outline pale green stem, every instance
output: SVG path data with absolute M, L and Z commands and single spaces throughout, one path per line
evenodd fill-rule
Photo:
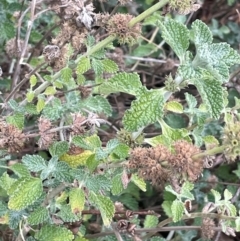
M 159 2 L 154 5 L 145 11 L 141 14 L 136 17 L 129 22 L 129 26 L 131 27 L 145 19 L 145 18 L 149 16 L 164 6 L 170 1 L 168 0 L 163 0 Z
M 204 151 L 204 152 L 199 153 L 192 156 L 191 158 L 197 160 L 195 159 L 201 158 L 206 156 L 210 156 L 215 155 L 220 153 L 224 153 L 223 152 L 226 148 L 227 147 L 223 145 L 223 146 L 216 147 L 212 149 Z

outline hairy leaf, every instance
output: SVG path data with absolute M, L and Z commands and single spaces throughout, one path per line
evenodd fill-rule
M 39 241 L 45 241 L 49 240 L 56 241 L 72 241 L 74 238 L 74 236 L 71 231 L 64 227 L 62 227 L 54 225 L 46 225 L 42 227 L 39 232 L 36 233 L 35 238 Z
M 169 110 L 167 111 L 171 111 L 177 113 L 183 113 L 183 108 L 182 104 L 176 101 L 170 101 L 166 103 L 164 107 L 164 109 Z
M 24 157 L 23 155 L 22 161 L 25 166 L 31 171 L 34 172 L 38 172 L 42 170 L 47 167 L 46 162 L 41 156 L 37 155 L 25 155 Z
M 60 156 L 66 153 L 69 149 L 69 143 L 66 141 L 61 141 L 57 142 L 54 142 L 49 149 L 50 154 L 53 156 Z
M 13 184 L 15 181 L 16 183 L 16 179 L 14 179 L 10 177 L 9 176 L 7 173 L 8 172 L 5 172 L 1 175 L 0 180 L 0 187 L 7 191 L 8 191 Z
M 210 30 L 207 25 L 203 22 L 199 20 L 195 20 L 192 24 L 192 30 L 190 30 L 190 37 L 193 42 L 197 45 L 205 43 L 211 44 L 213 39 L 212 34 Z
M 21 210 L 32 204 L 42 195 L 43 189 L 42 183 L 41 179 L 37 178 L 28 177 L 26 178 L 21 178 L 21 180 L 18 184 L 14 191 L 10 196 L 8 205 L 9 209 L 16 210 Z
M 82 74 L 89 70 L 91 68 L 90 61 L 88 57 L 82 57 L 79 61 L 76 68 L 76 73 L 78 74 Z
M 24 125 L 24 115 L 21 113 L 16 113 L 11 116 L 7 116 L 6 119 L 7 123 L 11 124 L 19 129 L 23 129 Z
M 176 21 L 172 19 L 167 19 L 164 23 L 160 21 L 158 21 L 158 25 L 160 28 L 162 32 L 162 36 L 163 38 L 170 46 L 179 58 L 181 62 L 183 61 L 185 53 L 189 46 L 189 31 L 185 25 Z
M 154 215 L 147 215 L 144 221 L 144 228 L 155 228 L 157 226 L 158 222 L 158 217 Z
M 115 76 L 111 78 L 106 82 L 105 82 L 100 86 L 99 87 L 99 92 L 102 94 L 108 95 L 111 93 L 123 92 L 126 93 L 130 94 L 135 95 L 138 93 L 139 88 L 143 87 L 142 86 L 140 79 L 137 73 L 128 73 L 122 72 L 124 73 L 119 73 L 115 75 Z
M 62 69 L 61 70 L 61 76 L 63 80 L 63 82 L 67 84 L 70 80 L 72 76 L 72 69 L 68 68 L 70 67 L 66 67 Z
M 15 163 L 15 164 L 10 167 L 10 168 L 14 173 L 20 177 L 27 177 L 31 176 L 26 166 L 20 163 Z
M 131 105 L 130 109 L 126 111 L 123 119 L 123 123 L 126 130 L 131 131 L 135 131 L 142 127 L 144 127 L 150 124 L 155 123 L 158 119 L 162 117 L 163 113 L 163 107 L 164 103 L 163 96 L 161 92 L 157 90 L 146 90 L 141 92 L 141 94 L 137 96 L 137 100 L 134 100 Z
M 79 188 L 72 188 L 69 193 L 69 203 L 71 207 L 71 211 L 75 214 L 79 213 L 80 212 L 84 209 L 85 201 L 85 195 L 83 190 Z
M 121 175 L 115 175 L 112 180 L 112 187 L 111 191 L 113 195 L 117 195 L 121 194 L 124 189 L 121 177 Z
M 29 215 L 27 219 L 29 224 L 32 225 L 37 225 L 43 223 L 49 219 L 50 221 L 50 217 L 48 211 L 46 207 L 38 207 L 38 208 L 34 210 L 34 212 Z
M 89 196 L 90 199 L 94 206 L 95 204 L 100 210 L 102 219 L 105 226 L 109 226 L 111 222 L 115 212 L 115 208 L 113 203 L 109 197 L 104 196 L 95 194 L 96 193 L 91 192 Z
M 203 103 L 205 103 L 207 107 L 209 112 L 213 118 L 218 119 L 224 107 L 224 96 L 223 89 L 220 82 L 211 76 L 210 75 L 206 75 L 199 79 L 194 81 L 194 83 L 198 90 L 201 96 Z
M 107 99 L 99 95 L 95 96 L 90 96 L 89 98 L 82 100 L 79 104 L 80 108 L 84 108 L 90 111 L 97 113 L 103 113 L 109 116 L 112 114 L 112 108 Z
M 174 200 L 172 204 L 171 209 L 173 217 L 173 221 L 176 222 L 180 221 L 183 215 L 184 209 L 184 205 L 181 201 L 177 200 Z
M 73 213 L 72 212 L 70 205 L 61 205 L 60 210 L 57 214 L 58 217 L 62 219 L 63 222 L 75 222 L 80 220 L 80 214 L 79 216 Z
M 135 174 L 132 174 L 131 179 L 131 181 L 143 191 L 145 192 L 146 190 L 146 182 L 144 181 L 145 180 L 139 177 Z
M 105 60 L 102 60 L 103 67 L 103 71 L 109 73 L 116 73 L 118 70 L 118 66 L 113 60 L 107 59 L 103 59 Z

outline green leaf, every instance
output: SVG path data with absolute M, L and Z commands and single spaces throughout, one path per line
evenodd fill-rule
M 121 175 L 115 175 L 112 179 L 112 187 L 111 191 L 113 195 L 118 195 L 122 193 L 124 189 L 121 177 Z
M 211 191 L 214 196 L 215 200 L 215 203 L 218 203 L 221 199 L 221 194 L 215 190 L 212 189 Z
M 50 146 L 49 151 L 52 156 L 56 156 L 55 155 L 59 157 L 60 156 L 66 153 L 69 149 L 69 143 L 66 141 L 61 141 L 59 142 L 55 142 Z
M 218 119 L 224 107 L 224 96 L 223 89 L 220 82 L 211 76 L 206 76 L 206 75 L 199 79 L 195 80 L 194 83 L 197 88 L 199 93 L 200 93 L 202 100 L 206 105 L 208 109 L 209 112 L 213 118 Z
M 0 201 L 0 217 L 1 217 L 7 213 L 8 212 L 8 208 L 7 208 L 6 204 L 5 204 Z
M 158 221 L 158 217 L 154 215 L 147 215 L 144 221 L 144 228 L 153 228 L 157 227 Z
M 64 109 L 63 105 L 62 104 L 60 99 L 56 98 L 54 98 L 50 103 L 49 102 L 45 108 L 44 107 L 43 114 L 47 119 L 52 120 L 57 120 L 57 119 L 62 117 Z M 45 103 L 44 104 L 45 106 Z
M 64 83 L 68 83 L 70 80 L 72 76 L 72 69 L 68 68 L 70 67 L 66 67 L 62 69 L 61 70 L 61 76 L 63 80 Z
M 32 102 L 35 96 L 34 91 L 29 90 L 26 95 L 27 100 L 28 102 Z
M 163 113 L 163 108 L 164 102 L 163 95 L 160 91 L 151 89 L 153 90 L 144 90 L 141 94 L 137 96 L 137 100 L 134 100 L 131 105 L 130 109 L 126 111 L 124 116 L 123 121 L 124 126 L 127 131 L 135 131 L 142 127 L 155 123 L 158 119 L 162 117 Z
M 33 115 L 37 115 L 38 113 L 35 105 L 31 103 L 27 103 L 25 106 L 25 110 L 27 114 Z
M 93 69 L 95 74 L 98 76 L 102 75 L 104 70 L 104 68 L 102 60 L 100 60 L 93 58 L 91 62 L 92 69 Z
M 105 60 L 102 60 L 103 67 L 103 71 L 109 73 L 116 73 L 118 70 L 118 66 L 113 60 L 107 59 L 103 59 Z
M 45 89 L 44 94 L 47 95 L 54 95 L 56 92 L 56 88 L 53 86 L 49 86 Z
M 99 208 L 103 222 L 105 226 L 109 226 L 111 222 L 115 212 L 115 208 L 113 203 L 110 199 L 110 198 L 105 196 L 99 195 L 94 194 L 96 193 L 90 192 L 89 198 L 93 204 L 97 206 L 97 208 Z
M 88 98 L 81 101 L 81 103 L 79 103 L 81 108 L 85 108 L 93 112 L 98 113 L 103 113 L 109 116 L 112 114 L 112 108 L 107 99 L 99 95 L 95 96 L 92 96 Z
M 47 207 L 38 207 L 38 208 L 34 210 L 34 212 L 29 215 L 27 219 L 28 223 L 28 224 L 33 225 L 37 225 L 43 223 L 48 220 L 50 220 L 50 217 L 47 209 L 45 208 Z
M 21 178 L 19 181 L 17 186 L 14 191 L 10 196 L 8 205 L 9 209 L 16 210 L 21 210 L 32 204 L 42 195 L 43 189 L 42 183 L 41 179 L 37 178 L 28 177 L 26 178 Z
M 142 87 L 142 83 L 141 82 L 138 74 L 136 73 L 128 73 L 122 72 L 124 73 L 119 73 L 115 75 L 115 76 L 111 78 L 106 82 L 105 82 L 100 86 L 99 87 L 99 91 L 101 94 L 108 95 L 111 93 L 123 92 L 126 93 L 134 95 L 136 95 L 141 87 Z
M 194 61 L 196 66 L 198 66 L 207 70 L 222 82 L 227 82 L 229 77 L 229 69 L 232 65 L 240 63 L 240 56 L 236 51 L 231 48 L 229 44 L 225 43 L 215 43 L 213 44 L 201 44 L 197 49 L 197 54 Z
M 43 109 L 45 106 L 45 100 L 41 98 L 38 98 L 37 106 L 36 106 L 38 114 L 39 113 L 43 110 Z
M 79 61 L 76 68 L 76 72 L 78 75 L 81 74 L 85 73 L 87 71 L 91 68 L 90 61 L 91 60 L 87 57 L 82 57 Z
M 59 89 L 62 89 L 63 87 L 63 85 L 61 81 L 57 80 L 56 80 L 52 83 L 53 85 L 53 86 Z
M 72 212 L 70 205 L 61 205 L 60 210 L 57 214 L 58 217 L 62 219 L 63 222 L 74 222 L 79 221 L 81 217 L 73 213 Z
M 168 217 L 172 217 L 172 213 L 171 208 L 173 201 L 165 201 L 162 203 L 162 207 L 165 213 Z
M 24 124 L 24 114 L 20 113 L 15 113 L 15 114 L 11 116 L 7 116 L 6 119 L 7 123 L 11 124 L 21 130 L 22 128 L 23 130 Z
M 95 193 L 97 193 L 104 190 L 107 191 L 109 191 L 111 188 L 111 183 L 107 177 L 103 175 L 94 175 L 90 176 L 92 177 L 86 178 L 85 183 L 85 185 L 87 188 Z
M 185 93 L 185 98 L 187 102 L 189 109 L 192 109 L 196 107 L 197 106 L 197 102 L 196 98 L 192 95 L 188 93 Z
M 183 215 L 184 209 L 184 205 L 181 201 L 177 200 L 174 200 L 172 204 L 171 209 L 173 217 L 172 217 L 174 222 L 176 222 L 180 221 Z
M 14 184 L 15 181 L 16 183 L 16 179 L 10 178 L 8 174 L 6 173 L 8 172 L 5 172 L 1 175 L 0 180 L 0 187 L 7 191 L 11 188 L 10 187 Z
M 47 167 L 46 164 L 45 160 L 40 156 L 38 155 L 25 155 L 24 157 L 23 155 L 22 161 L 25 166 L 31 171 L 33 172 L 37 172 L 41 171 Z
M 70 184 L 73 180 L 72 176 L 70 172 L 70 168 L 67 163 L 60 161 L 61 162 L 57 162 L 55 170 L 54 168 L 52 174 L 57 180 L 64 182 L 70 182 Z
M 37 83 L 37 79 L 35 75 L 31 75 L 30 79 L 30 83 L 31 87 L 34 87 Z
M 190 182 L 186 181 L 187 182 L 184 182 L 182 186 L 182 190 L 186 191 L 190 191 L 194 189 L 194 184 Z
M 183 113 L 183 108 L 182 104 L 176 101 L 170 101 L 166 103 L 164 107 L 164 109 L 169 110 L 167 111 L 171 111 L 177 113 Z
M 227 189 L 225 189 L 224 192 L 224 199 L 225 201 L 229 201 L 233 196 L 231 192 Z
M 239 216 L 236 220 L 235 218 L 235 222 L 236 228 L 235 226 L 236 232 L 240 232 L 240 218 Z
M 112 153 L 114 157 L 114 159 L 123 159 L 127 157 L 128 157 L 130 148 L 128 145 L 121 143 L 120 144 L 119 143 L 115 149 L 114 147 L 114 151 L 113 149 Z
M 172 19 L 166 19 L 168 20 L 163 23 L 159 21 L 158 20 L 158 25 L 160 28 L 162 32 L 162 36 L 163 38 L 170 46 L 179 58 L 181 63 L 182 61 L 183 63 L 185 53 L 189 46 L 189 31 L 185 25 L 176 21 Z
M 54 225 L 46 225 L 42 227 L 39 232 L 36 233 L 35 238 L 39 241 L 45 241 L 49 240 L 54 241 L 72 241 L 74 238 L 74 236 L 71 231 L 64 227 L 62 227 Z
M 131 181 L 143 191 L 145 192 L 146 190 L 146 182 L 144 181 L 145 180 L 139 177 L 135 174 L 132 174 L 131 179 Z
M 192 24 L 192 30 L 190 30 L 190 37 L 193 42 L 197 45 L 199 45 L 205 43 L 211 44 L 213 39 L 212 34 L 210 30 L 207 25 L 200 20 L 195 20 Z
M 10 168 L 14 173 L 20 177 L 29 177 L 31 176 L 27 168 L 27 167 L 20 163 L 15 163 L 15 164 L 10 167 Z
M 70 203 L 72 213 L 76 214 L 80 212 L 84 209 L 85 201 L 85 195 L 83 190 L 79 188 L 72 188 L 69 193 L 69 205 Z

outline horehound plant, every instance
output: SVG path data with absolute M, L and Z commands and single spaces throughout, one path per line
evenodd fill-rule
M 4 97 L 1 110 L 0 132 L 1 164 L 0 188 L 1 186 L 0 218 L 2 238 L 11 235 L 11 240 L 38 240 L 81 241 L 93 239 L 100 240 L 166 240 L 158 233 L 162 231 L 193 230 L 200 229 L 203 238 L 210 239 L 215 235 L 215 231 L 222 231 L 229 235 L 233 235 L 240 230 L 239 224 L 240 220 L 231 190 L 225 189 L 222 193 L 220 188 L 205 191 L 209 186 L 199 186 L 202 176 L 208 172 L 204 169 L 213 167 L 216 154 L 224 155 L 228 164 L 237 160 L 240 148 L 239 99 L 234 107 L 228 107 L 227 90 L 222 86 L 228 81 L 231 67 L 240 63 L 240 55 L 226 43 L 215 43 L 208 26 L 199 20 L 194 21 L 189 28 L 168 15 L 163 16 L 157 11 L 167 5 L 170 12 L 184 14 L 195 11 L 201 6 L 193 1 L 162 0 L 137 16 L 116 12 L 118 7 L 135 1 L 120 1 L 111 13 L 95 13 L 95 2 L 74 0 L 68 1 L 40 1 L 32 0 L 32 2 L 12 5 L 5 1 L 5 11 L 11 5 L 14 10 L 21 10 L 13 15 L 16 22 L 17 35 L 7 41 L 5 48 L 8 55 L 16 60 L 11 89 Z M 131 46 L 140 44 L 142 26 L 151 25 L 159 30 L 163 41 L 169 46 L 179 60 L 177 72 L 166 76 L 165 84 L 162 88 L 146 89 L 137 73 L 124 71 L 121 51 L 116 52 L 114 41 Z M 121 129 L 116 127 L 107 119 L 113 112 L 108 96 L 120 92 L 135 96 L 130 108 L 123 115 Z M 53 17 L 61 20 L 33 47 L 29 45 L 29 39 L 36 23 L 51 9 Z M 151 206 L 146 210 L 138 210 L 137 202 L 140 198 L 140 191 L 147 192 L 146 196 L 149 200 L 155 189 L 166 216 L 160 217 L 157 211 L 151 210 Z M 187 117 L 188 121 L 186 128 L 173 128 L 165 121 L 169 111 Z M 177 92 L 182 91 L 189 86 L 195 86 L 200 99 L 186 92 L 184 105 L 174 97 Z M 214 121 L 222 124 L 222 134 L 218 136 L 203 134 L 209 123 Z M 161 134 L 147 139 L 142 131 L 151 124 L 158 124 L 161 128 Z M 100 138 L 101 127 L 113 127 L 117 136 L 110 138 L 105 144 Z M 171 226 L 169 224 L 190 219 L 197 221 L 199 226 Z M 34 51 L 44 43 L 42 57 L 36 58 Z M 21 30 L 25 20 L 28 22 L 26 31 Z M 27 86 L 19 97 L 17 93 L 23 86 Z M 49 35 L 53 35 L 49 41 L 44 41 Z M 27 73 L 20 72 L 24 65 Z M 192 209 L 192 202 L 198 204 Z M 240 176 L 238 169 L 235 175 Z

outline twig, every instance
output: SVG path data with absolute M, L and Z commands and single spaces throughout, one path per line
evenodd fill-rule
M 23 46 L 20 56 L 18 59 L 16 66 L 16 67 L 13 78 L 11 89 L 13 89 L 17 83 L 18 81 L 20 69 L 21 64 L 24 58 L 28 44 L 29 39 L 35 17 L 34 15 L 36 4 L 36 0 L 32 0 L 30 3 L 31 7 L 30 8 L 31 10 L 30 19 L 28 22 L 28 24 L 27 29 Z M 21 22 L 19 19 L 19 23 L 20 23 L 18 27 L 19 30 L 18 31 L 20 32 L 22 17 L 23 18 L 21 15 Z M 26 14 L 26 11 L 23 13 Z M 20 37 L 20 33 L 19 34 L 18 32 L 19 35 Z M 28 9 L 29 11 L 29 8 Z

